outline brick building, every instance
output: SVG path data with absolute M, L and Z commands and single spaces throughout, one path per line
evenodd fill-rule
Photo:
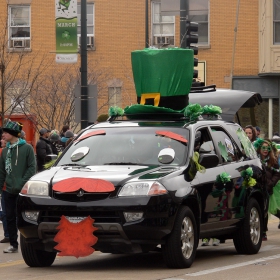
M 189 0 L 189 20 L 199 22 L 199 50 L 198 54 L 199 62 L 199 76 L 207 85 L 215 83 L 218 87 L 248 90 L 260 92 L 264 99 L 264 103 L 249 114 L 255 114 L 257 123 L 266 135 L 275 130 L 279 131 L 279 104 L 280 86 L 279 82 L 280 68 L 280 0 L 248 0 L 244 1 L 232 0 Z M 148 46 L 165 47 L 180 46 L 180 15 L 170 15 L 166 9 L 166 0 L 87 0 L 88 48 L 88 54 L 89 68 L 93 62 L 100 72 L 106 73 L 106 77 L 99 83 L 98 104 L 98 114 L 107 113 L 109 105 L 117 105 L 123 107 L 136 103 L 136 97 L 131 66 L 131 51 L 145 48 L 145 43 L 146 4 L 148 4 Z M 48 59 L 55 59 L 55 1 L 17 0 L 0 0 L 0 16 L 3 21 L 8 14 L 8 48 L 11 55 L 20 50 L 28 51 L 30 56 L 39 51 L 42 56 L 47 54 Z M 241 112 L 241 125 L 247 125 L 250 120 L 247 112 Z M 51 71 L 57 71 L 66 66 L 54 64 Z M 23 27 L 24 35 L 16 35 L 20 28 Z M 80 14 L 80 1 L 78 0 L 78 19 Z M 177 3 L 181 0 L 172 0 L 173 4 Z M 269 122 L 269 115 L 274 121 Z M 78 60 L 76 68 L 80 67 Z M 235 27 L 238 19 L 238 28 Z

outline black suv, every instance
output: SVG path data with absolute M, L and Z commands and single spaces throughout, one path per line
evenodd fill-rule
M 130 116 L 130 120 L 120 120 L 113 118 L 106 122 L 93 125 L 82 131 L 58 159 L 53 167 L 32 177 L 22 190 L 17 203 L 18 227 L 21 234 L 21 251 L 26 264 L 30 266 L 51 266 L 58 251 L 54 248 L 57 244 L 54 240 L 61 217 L 65 216 L 69 221 L 76 222 L 90 216 L 94 221 L 94 226 L 98 229 L 93 233 L 98 239 L 97 243 L 93 246 L 95 250 L 108 253 L 124 253 L 147 252 L 161 249 L 165 261 L 168 267 L 187 268 L 193 263 L 200 238 L 217 238 L 221 240 L 233 239 L 237 253 L 254 254 L 258 252 L 262 244 L 263 221 L 267 211 L 267 194 L 265 187 L 262 166 L 251 143 L 238 124 L 222 120 L 219 116 L 213 117 L 201 116 L 195 121 L 190 123 L 182 117 L 165 115 L 149 117 Z M 114 188 L 110 191 L 100 192 L 85 188 L 70 185 L 77 179 L 99 179 L 110 183 Z M 62 191 L 53 186 L 64 181 L 69 188 Z M 254 179 L 254 185 L 246 185 L 247 179 Z M 250 176 L 245 171 L 249 169 L 253 172 Z

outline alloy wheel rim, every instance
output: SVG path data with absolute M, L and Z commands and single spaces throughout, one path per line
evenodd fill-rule
M 181 233 L 181 243 L 182 247 L 181 247 L 184 258 L 189 259 L 192 254 L 194 246 L 194 230 L 192 222 L 189 217 L 185 217 L 183 221 L 182 220 Z
M 252 243 L 255 245 L 259 242 L 260 236 L 260 219 L 259 214 L 256 208 L 254 206 L 251 210 L 250 215 L 250 234 Z

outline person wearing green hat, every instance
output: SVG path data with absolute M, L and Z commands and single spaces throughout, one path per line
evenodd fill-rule
M 18 232 L 16 222 L 16 204 L 19 193 L 25 184 L 36 172 L 36 165 L 34 152 L 32 146 L 26 143 L 24 139 L 20 138 L 22 129 L 22 124 L 8 120 L 2 129 L 3 131 L 2 137 L 7 143 L 6 147 L 2 150 L 2 154 L 0 160 L 0 191 L 4 197 L 6 214 L 7 224 L 10 246 L 2 251 L 5 253 L 14 253 L 18 252 Z M 2 189 L 5 183 L 5 188 L 3 191 Z

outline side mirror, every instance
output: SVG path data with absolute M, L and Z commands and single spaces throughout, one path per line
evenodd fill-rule
M 199 159 L 199 164 L 205 167 L 206 169 L 216 167 L 219 163 L 219 159 L 217 155 L 215 154 L 209 154 L 201 153 Z
M 210 153 L 214 151 L 213 142 L 211 141 L 207 141 L 209 142 L 205 142 L 200 146 L 199 153 Z
M 53 160 L 56 160 L 58 156 L 55 154 L 50 154 L 46 156 L 45 159 L 46 162 L 49 162 Z

